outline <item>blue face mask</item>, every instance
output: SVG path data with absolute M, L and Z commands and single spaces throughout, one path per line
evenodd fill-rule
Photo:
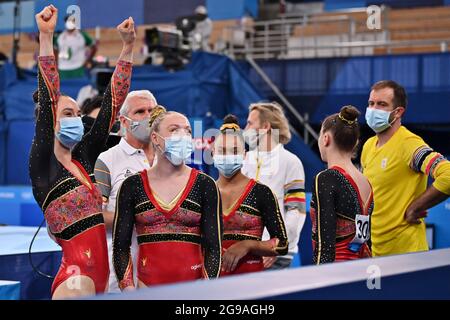
M 214 158 L 214 166 L 219 170 L 220 174 L 227 178 L 231 178 L 233 176 L 242 168 L 244 159 L 243 155 L 215 155 Z
M 389 120 L 391 113 L 392 112 L 381 110 L 380 110 L 373 108 L 368 108 L 366 109 L 365 118 L 368 125 L 374 132 L 379 133 L 383 132 L 384 131 L 390 127 L 395 120 L 394 121 L 390 123 Z
M 184 164 L 188 160 L 189 160 L 193 151 L 192 137 L 188 135 L 184 135 L 182 136 L 176 135 L 166 138 L 159 136 L 165 140 L 165 149 L 163 153 L 166 157 L 173 165 L 178 166 Z
M 72 149 L 75 145 L 81 141 L 84 133 L 84 128 L 83 123 L 81 117 L 65 117 L 60 119 L 60 130 L 56 133 L 56 137 L 66 148 Z

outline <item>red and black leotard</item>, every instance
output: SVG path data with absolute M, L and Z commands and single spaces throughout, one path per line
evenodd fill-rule
M 129 90 L 132 64 L 125 61 L 119 61 L 117 65 L 110 83 L 105 93 L 100 112 L 92 128 L 72 150 L 72 161 L 79 168 L 87 182 L 82 182 L 71 174 L 56 158 L 54 153 L 55 125 L 57 103 L 60 96 L 59 77 L 54 56 L 44 56 L 39 58 L 38 78 L 39 112 L 36 123 L 35 135 L 31 149 L 29 161 L 29 168 L 34 197 L 42 209 L 48 226 L 63 251 L 63 256 L 61 266 L 52 286 L 52 294 L 59 285 L 73 274 L 87 275 L 94 281 L 97 294 L 105 291 L 107 285 L 109 272 L 105 228 L 102 213 L 102 199 L 101 195 L 95 186 L 94 167 L 96 159 L 106 143 L 111 128 L 118 112 Z
M 221 246 L 222 224 L 220 197 L 215 181 L 205 174 L 195 169 L 191 169 L 189 181 L 176 202 L 172 204 L 171 208 L 163 207 L 152 190 L 148 180 L 147 171 L 128 177 L 123 183 L 118 193 L 113 235 L 113 262 L 120 289 L 134 285 L 133 276 L 133 265 L 130 253 L 131 237 L 135 226 L 139 248 L 137 267 L 137 279 L 147 286 L 206 278 L 215 278 L 219 276 L 221 261 Z
M 279 255 L 283 255 L 287 254 L 288 248 L 288 242 L 285 227 L 282 216 L 280 212 L 278 202 L 271 189 L 267 186 L 251 179 L 245 189 L 241 196 L 228 212 L 224 211 L 223 219 L 224 223 L 223 249 L 227 249 L 231 246 L 239 241 L 246 240 L 252 240 L 261 241 L 264 227 L 266 227 L 272 239 L 275 238 L 279 239 L 278 245 L 275 249 Z M 221 272 L 221 276 L 259 271 L 263 270 L 263 266 L 262 257 L 248 254 L 238 262 L 236 269 L 232 272 Z
M 335 166 L 318 174 L 315 178 L 315 182 L 313 189 L 310 212 L 312 223 L 313 261 L 316 264 L 351 260 L 371 257 L 371 252 L 368 244 L 364 243 L 360 248 L 358 252 L 354 252 L 349 249 L 349 245 L 355 237 L 356 231 L 356 227 L 355 220 L 357 215 L 371 215 L 374 206 L 372 193 L 365 204 L 361 198 L 358 187 L 350 175 L 342 168 Z

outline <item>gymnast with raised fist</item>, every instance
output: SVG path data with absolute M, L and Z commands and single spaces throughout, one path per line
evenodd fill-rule
M 29 168 L 34 197 L 42 209 L 50 232 L 56 241 L 62 248 L 63 255 L 60 268 L 52 285 L 51 293 L 53 299 L 69 298 L 102 293 L 107 289 L 109 273 L 105 226 L 102 214 L 102 196 L 95 185 L 94 168 L 95 162 L 106 142 L 117 113 L 129 91 L 132 66 L 132 52 L 136 37 L 134 22 L 131 17 L 123 21 L 117 28 L 123 43 L 123 47 L 110 83 L 106 90 L 100 112 L 90 131 L 84 135 L 83 124 L 80 117 L 80 109 L 75 100 L 60 93 L 59 77 L 53 51 L 53 38 L 58 10 L 51 4 L 35 16 L 40 34 L 40 49 L 38 65 L 38 92 L 39 108 L 36 121 L 35 134 L 29 158 Z

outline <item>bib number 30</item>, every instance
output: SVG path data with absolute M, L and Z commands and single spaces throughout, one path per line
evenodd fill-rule
M 356 229 L 356 233 L 355 237 L 352 242 L 353 243 L 357 243 L 361 244 L 365 243 L 370 240 L 370 217 L 367 215 L 356 215 L 355 219 Z

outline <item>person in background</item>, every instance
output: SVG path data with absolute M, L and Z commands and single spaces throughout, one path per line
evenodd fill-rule
M 91 100 L 97 96 L 100 95 L 101 97 L 102 93 L 101 95 L 98 90 L 91 84 L 89 84 L 80 88 L 79 92 L 78 93 L 76 101 L 78 105 L 83 106 L 87 100 Z
M 288 251 L 287 234 L 276 197 L 270 188 L 245 176 L 241 172 L 245 151 L 245 142 L 236 117 L 233 115 L 229 115 L 224 118 L 224 122 L 220 129 L 220 133 L 215 140 L 213 153 L 214 165 L 219 170 L 219 178 L 217 183 L 222 199 L 224 234 L 222 242 L 223 251 L 222 268 L 221 276 L 260 271 L 264 269 L 262 256 L 268 256 L 285 255 Z M 261 241 L 264 228 L 266 226 L 270 234 L 270 240 Z
M 402 125 L 402 120 L 407 108 L 407 95 L 405 89 L 399 84 L 391 80 L 383 80 L 374 84 L 371 90 L 365 116 L 367 124 L 377 134 L 365 142 L 362 152 L 361 161 L 364 175 L 368 178 L 373 188 L 375 203 L 375 207 L 372 216 L 372 250 L 374 256 L 382 256 L 429 250 L 426 236 L 426 228 L 424 220 L 427 214 L 427 210 L 448 198 L 450 194 L 450 162 L 424 142 L 422 138 L 410 131 Z M 429 175 L 435 180 L 432 185 L 427 187 Z
M 284 256 L 264 258 L 265 267 L 273 269 L 287 268 L 291 265 L 293 257 L 298 251 L 298 243 L 303 225 L 306 218 L 305 193 L 304 185 L 305 176 L 302 163 L 298 157 L 284 148 L 291 138 L 288 122 L 280 105 L 276 103 L 256 103 L 250 105 L 247 123 L 244 134 L 246 141 L 249 145 L 250 149 L 246 156 L 242 169 L 243 174 L 270 187 L 276 195 L 286 228 L 289 242 L 288 254 Z M 263 240 L 269 239 L 269 235 L 265 229 Z
M 87 134 L 91 129 L 93 127 L 100 110 L 101 110 L 101 105 L 103 101 L 103 96 L 93 96 L 95 97 L 86 99 L 81 107 L 81 112 L 82 120 L 84 128 L 84 133 Z M 102 147 L 101 152 L 105 151 L 113 147 L 118 144 L 121 138 L 120 135 L 120 123 L 117 119 L 113 125 L 107 140 L 106 144 Z
M 69 15 L 65 17 L 65 30 L 58 35 L 55 39 L 55 49 L 57 53 L 58 61 L 58 68 L 61 79 L 76 78 L 85 77 L 85 68 L 89 66 L 97 50 L 95 42 L 87 33 L 81 30 L 77 29 L 77 26 L 76 15 Z
M 91 98 L 87 98 L 81 106 L 81 111 L 82 119 L 85 130 L 85 132 L 89 132 L 93 125 L 97 117 L 100 110 L 103 99 L 103 97 L 98 95 Z
M 310 212 L 312 224 L 313 262 L 319 264 L 372 257 L 368 243 L 370 239 L 370 216 L 374 207 L 372 189 L 368 181 L 352 162 L 352 158 L 359 139 L 360 133 L 358 121 L 359 111 L 351 106 L 344 106 L 339 113 L 328 116 L 323 122 L 318 142 L 320 152 L 322 160 L 327 163 L 328 168 L 317 175 L 314 180 Z
M 195 28 L 191 31 L 190 35 L 193 40 L 193 49 L 196 50 L 210 51 L 210 47 L 209 42 L 212 31 L 212 22 L 208 15 L 206 7 L 202 6 L 198 6 L 195 10 L 196 22 Z
M 103 214 L 107 230 L 108 252 L 111 272 L 109 282 L 109 292 L 120 292 L 115 273 L 112 264 L 112 230 L 117 194 L 124 180 L 128 177 L 141 171 L 150 169 L 153 163 L 154 157 L 154 152 L 150 142 L 150 131 L 149 124 L 151 111 L 157 106 L 157 101 L 151 92 L 147 90 L 131 91 L 124 102 L 120 111 L 120 120 L 122 128 L 124 128 L 125 134 L 120 140 L 119 144 L 100 154 L 96 162 L 95 169 L 95 177 L 103 198 Z M 132 252 L 132 256 L 136 262 L 137 252 L 136 241 L 133 241 Z

